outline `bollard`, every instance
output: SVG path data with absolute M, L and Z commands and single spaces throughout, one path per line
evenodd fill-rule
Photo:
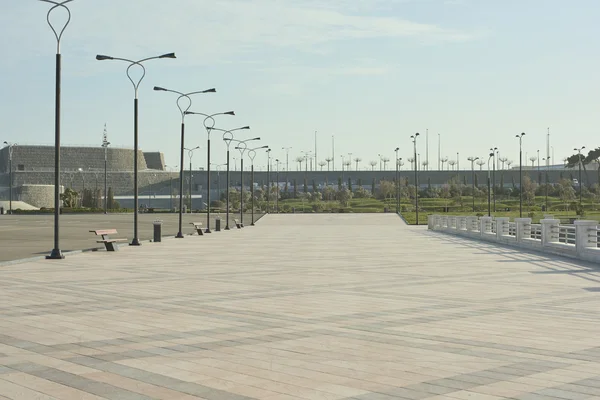
M 220 218 L 216 218 L 215 221 L 215 229 L 217 232 L 221 231 L 221 220 Z
M 162 234 L 162 221 L 158 220 L 157 220 L 153 222 L 154 228 L 153 242 L 161 242 Z

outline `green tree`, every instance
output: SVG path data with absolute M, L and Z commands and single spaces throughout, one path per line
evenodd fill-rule
M 371 196 L 370 192 L 362 187 L 359 186 L 353 193 L 355 198 L 370 198 Z
M 371 192 L 372 196 L 375 196 L 376 194 L 376 183 L 375 178 L 372 179 Z
M 338 177 L 338 191 L 342 190 L 343 186 L 342 182 L 342 178 L 340 177 Z
M 352 189 L 352 182 L 351 178 L 348 178 L 348 188 L 350 191 L 354 191 Z
M 73 208 L 77 206 L 77 200 L 79 196 L 79 194 L 74 190 L 70 188 L 66 188 L 62 194 L 60 196 L 61 201 L 62 199 L 63 205 L 63 206 L 69 208 Z
M 303 191 L 305 194 L 309 192 L 308 191 L 307 179 L 305 176 L 304 180 Z
M 558 191 L 559 189 L 559 195 L 561 200 L 565 206 L 566 211 L 570 211 L 569 210 L 570 203 L 574 202 L 576 198 L 576 194 L 574 189 L 572 185 L 572 182 L 566 179 L 560 179 L 559 184 Z
M 394 184 L 390 181 L 382 180 L 379 185 L 378 198 L 381 199 L 386 200 L 384 199 L 390 198 L 394 196 L 394 189 L 395 191 Z
M 439 196 L 443 199 L 444 199 L 445 208 L 447 209 L 449 205 L 449 200 L 452 196 L 451 192 L 450 187 L 448 184 L 444 184 L 440 190 Z
M 353 193 L 346 188 L 341 189 L 343 190 L 338 190 L 336 194 L 337 198 L 337 199 L 342 207 L 348 207 L 350 201 L 353 197 Z
M 535 203 L 535 195 L 537 187 L 537 183 L 531 180 L 530 176 L 524 176 L 523 179 L 522 186 L 521 190 L 523 191 L 523 199 L 526 204 L 531 208 Z
M 297 191 L 297 181 L 295 178 L 293 181 L 293 198 L 296 199 L 298 194 Z

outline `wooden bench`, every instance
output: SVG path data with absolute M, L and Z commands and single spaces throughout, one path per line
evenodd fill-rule
M 202 230 L 202 222 L 192 222 L 189 224 L 193 225 L 195 230 L 197 231 L 198 235 L 204 235 L 203 231 Z
M 243 228 L 243 224 L 239 222 L 239 220 L 238 219 L 234 219 L 234 222 L 237 228 L 239 229 Z
M 121 242 L 128 240 L 124 238 L 122 239 L 112 239 L 108 236 L 118 233 L 116 229 L 106 229 L 104 230 L 90 230 L 89 232 L 93 233 L 97 236 L 101 236 L 103 240 L 98 240 L 97 243 L 104 243 L 107 251 L 117 251 L 118 247 L 114 245 L 117 242 Z

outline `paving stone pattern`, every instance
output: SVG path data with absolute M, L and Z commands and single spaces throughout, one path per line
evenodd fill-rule
M 124 249 L 115 253 L 98 252 L 73 255 L 60 262 L 44 260 L 0 267 L 0 399 L 231 400 L 256 399 L 274 400 L 323 399 L 331 400 L 452 399 L 600 399 L 600 318 L 600 269 L 593 265 L 456 238 L 405 225 L 394 215 L 304 215 L 268 215 L 253 227 Z

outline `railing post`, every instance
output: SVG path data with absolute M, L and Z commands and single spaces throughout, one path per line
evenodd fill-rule
M 590 240 L 596 236 L 596 227 L 598 223 L 597 221 L 585 220 L 576 220 L 574 222 L 576 230 L 576 251 L 578 255 L 582 255 L 587 248 L 595 247 L 596 243 L 597 242 Z
M 486 234 L 491 233 L 492 229 L 492 217 L 481 217 L 480 220 L 480 232 L 482 236 Z
M 541 235 L 542 246 L 546 246 L 551 243 L 555 243 L 559 242 L 559 226 L 560 220 L 550 218 L 547 218 L 540 220 L 542 226 Z
M 496 235 L 498 239 L 499 239 L 504 236 L 508 236 L 509 223 L 510 219 L 507 217 L 496 217 Z
M 517 242 L 522 242 L 524 238 L 531 238 L 531 226 L 532 218 L 515 218 L 516 230 L 516 236 Z
M 478 217 L 474 216 L 468 216 L 470 217 L 466 217 L 466 227 L 467 231 L 471 232 L 473 231 L 477 231 L 478 219 Z

